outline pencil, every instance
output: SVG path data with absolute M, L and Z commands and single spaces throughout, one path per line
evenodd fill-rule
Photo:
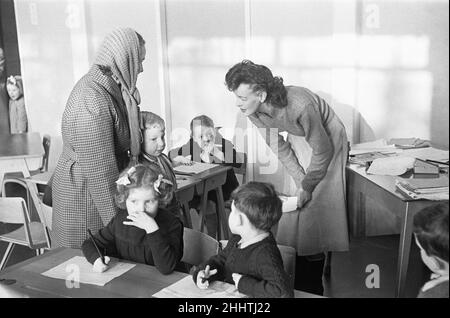
M 107 265 L 105 263 L 105 259 L 103 255 L 100 251 L 100 250 L 95 241 L 94 237 L 89 229 L 87 229 L 87 231 L 95 247 L 97 252 L 103 263 L 103 264 Z

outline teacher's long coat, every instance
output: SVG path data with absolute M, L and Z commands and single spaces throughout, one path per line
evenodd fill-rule
M 346 207 L 345 169 L 348 147 L 345 129 L 341 121 L 328 104 L 321 98 L 306 88 L 287 86 L 288 105 L 283 108 L 269 107 L 271 113 L 256 112 L 248 117 L 259 130 L 266 142 L 282 163 L 296 184 L 296 188 L 301 187 L 306 190 L 312 192 L 312 200 L 308 203 L 298 212 L 284 213 L 278 225 L 277 238 L 278 243 L 295 247 L 298 255 L 309 255 L 329 251 L 347 251 L 349 246 Z M 287 132 L 288 136 L 286 141 L 279 133 Z M 289 195 L 295 195 L 295 189 L 291 189 Z
M 94 233 L 107 224 L 116 213 L 117 209 L 114 201 L 115 185 L 119 173 L 128 163 L 128 151 L 130 147 L 130 137 L 126 106 L 123 101 L 121 90 L 110 74 L 94 64 L 90 70 L 76 85 L 72 91 L 63 114 L 62 123 L 63 151 L 56 168 L 53 183 L 53 221 L 52 246 L 63 246 L 75 248 L 79 248 L 87 236 L 87 229 L 91 229 Z

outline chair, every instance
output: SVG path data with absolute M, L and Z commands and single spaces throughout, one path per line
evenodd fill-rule
M 16 244 L 19 245 L 27 246 L 32 249 L 35 249 L 37 256 L 41 254 L 44 248 L 50 248 L 50 240 L 44 224 L 40 222 L 31 222 L 29 214 L 24 199 L 17 197 L 7 197 L 9 198 L 0 197 L 0 222 L 14 224 L 23 224 L 22 226 L 15 230 L 0 235 L 0 241 L 4 241 L 9 243 L 6 250 L 0 265 L 0 270 L 2 270 L 6 265 Z
M 291 285 L 294 290 L 295 280 L 296 258 L 296 251 L 294 247 L 283 245 L 277 244 L 277 246 L 280 251 L 281 256 L 283 261 L 283 265 L 284 269 L 287 274 L 292 285 Z M 228 240 L 220 240 L 220 248 L 223 249 L 225 248 L 228 242 Z
M 183 237 L 184 245 L 183 256 L 181 261 L 191 266 L 194 265 L 198 265 L 207 260 L 211 257 L 217 254 L 219 250 L 219 242 L 213 238 L 206 234 L 186 227 L 184 227 L 184 233 Z
M 46 185 L 48 182 L 53 172 L 48 172 L 49 161 L 50 151 L 51 137 L 47 134 L 43 136 L 43 143 L 44 153 L 41 168 L 36 171 L 30 171 L 31 176 L 27 179 L 31 179 L 35 181 L 36 185 Z M 6 174 L 2 185 L 2 189 L 1 193 L 6 197 L 7 185 L 19 185 L 26 189 L 24 178 L 21 173 L 10 173 Z M 28 207 L 30 207 L 29 203 L 30 203 L 29 193 L 26 193 Z M 12 196 L 16 196 L 15 192 Z M 12 189 L 15 190 L 16 186 Z

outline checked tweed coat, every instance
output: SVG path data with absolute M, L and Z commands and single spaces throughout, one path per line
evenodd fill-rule
M 106 37 L 93 65 L 87 74 L 78 81 L 70 95 L 62 119 L 63 151 L 56 168 L 53 181 L 53 221 L 52 246 L 60 246 L 80 248 L 87 235 L 87 228 L 95 232 L 107 225 L 117 211 L 114 198 L 116 182 L 120 171 L 126 167 L 129 161 L 128 152 L 131 146 L 128 110 L 131 98 L 139 94 L 136 88 L 137 74 L 142 71 L 142 62 L 139 58 L 139 40 L 135 31 L 129 28 L 116 30 Z M 134 105 L 139 104 L 139 99 L 133 99 Z

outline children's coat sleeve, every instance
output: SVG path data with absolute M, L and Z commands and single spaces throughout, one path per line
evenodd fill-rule
M 289 297 L 293 297 L 293 290 L 289 281 L 287 274 L 285 273 L 281 259 L 276 255 L 276 251 L 271 249 L 262 249 L 257 256 L 255 265 L 258 271 L 259 276 L 264 278 L 260 279 L 247 275 L 243 275 L 239 281 L 238 288 L 239 292 L 254 297 L 261 298 L 265 298 L 269 297 L 274 298 Z
M 169 274 L 173 271 L 180 260 L 181 260 L 183 252 L 183 226 L 179 219 L 174 218 L 173 222 L 169 223 L 167 232 L 163 233 L 161 229 L 146 235 L 144 244 L 148 250 L 145 255 L 153 258 L 154 264 L 162 274 Z M 146 262 L 151 264 L 151 259 L 147 259 Z
M 96 243 L 99 248 L 101 253 L 105 253 L 102 255 L 112 256 L 116 256 L 117 252 L 115 242 L 114 232 L 115 223 L 117 218 L 113 218 L 108 224 L 107 226 L 101 229 L 97 233 L 93 235 Z M 92 265 L 99 256 L 94 244 L 89 236 L 84 242 L 81 247 L 84 255 L 89 262 L 90 262 Z

